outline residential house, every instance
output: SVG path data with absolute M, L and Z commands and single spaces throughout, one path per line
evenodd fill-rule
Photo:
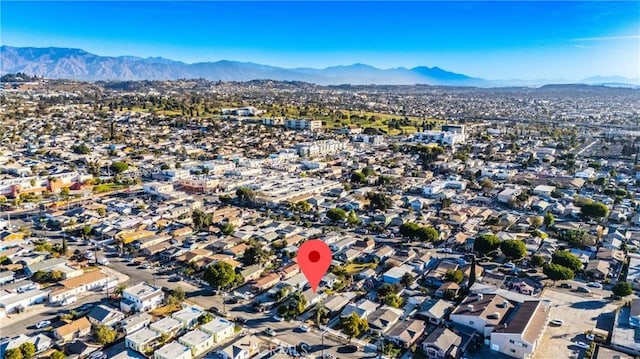
M 383 283 L 393 284 L 400 283 L 400 282 L 405 274 L 409 274 L 413 276 L 413 268 L 408 265 L 403 265 L 397 266 L 391 268 L 382 275 Z
M 120 305 L 121 310 L 125 312 L 142 312 L 154 309 L 161 305 L 164 301 L 164 294 L 162 290 L 149 285 L 145 283 L 140 283 L 123 290 Z
M 188 329 L 193 327 L 198 324 L 198 320 L 205 312 L 201 308 L 183 303 L 181 311 L 174 312 L 171 316 L 172 318 L 177 320 L 181 323 L 183 328 Z
M 515 308 L 515 311 L 507 317 L 497 326 L 493 328 L 490 337 L 490 345 L 491 349 L 502 353 L 511 357 L 520 359 L 529 358 L 535 351 L 542 338 L 543 333 L 546 327 L 549 314 L 549 307 L 541 301 L 525 301 Z
M 414 319 L 400 321 L 384 336 L 390 341 L 402 347 L 407 348 L 412 346 L 424 332 L 426 325 L 425 321 Z
M 105 325 L 106 326 L 113 327 L 122 320 L 124 319 L 124 315 L 121 311 L 109 307 L 104 305 L 99 305 L 93 307 L 88 314 L 87 317 L 91 324 L 95 326 Z
M 382 306 L 382 307 L 374 311 L 366 317 L 369 325 L 370 330 L 374 335 L 381 336 L 394 325 L 398 322 L 403 313 L 403 310 L 387 306 Z
M 120 326 L 125 334 L 130 334 L 135 332 L 145 327 L 149 324 L 151 320 L 151 316 L 149 314 L 142 312 L 144 313 L 139 313 L 126 318 L 122 320 Z
M 256 291 L 261 291 L 266 290 L 272 287 L 277 284 L 280 280 L 280 275 L 276 273 L 270 273 L 263 277 L 256 280 L 254 284 L 252 285 L 252 289 Z
M 466 350 L 467 345 L 471 342 L 470 337 L 459 334 L 445 327 L 438 327 L 430 333 L 420 345 L 421 348 L 426 357 L 430 359 L 460 359 Z
M 214 341 L 213 336 L 209 333 L 199 330 L 194 330 L 187 333 L 178 339 L 179 343 L 187 347 L 191 350 L 191 353 L 194 358 L 199 356 L 210 350 L 214 345 Z
M 585 273 L 589 276 L 594 279 L 602 280 L 610 276 L 611 272 L 611 266 L 609 261 L 601 260 L 595 259 L 597 260 L 590 260 L 587 265 L 585 269 Z
M 455 323 L 472 328 L 477 332 L 483 336 L 483 338 L 489 337 L 493 328 L 499 325 L 507 312 L 515 307 L 513 304 L 500 295 L 494 294 L 483 294 L 479 293 L 475 295 L 469 295 L 450 315 L 450 320 Z
M 38 289 L 30 290 L 22 293 L 14 294 L 12 293 L 6 296 L 0 297 L 0 307 L 4 309 L 4 314 L 12 313 L 17 310 L 25 308 L 32 305 L 41 303 L 45 301 L 49 293 L 50 292 Z
M 24 268 L 24 272 L 29 276 L 31 276 L 35 273 L 39 271 L 49 272 L 58 268 L 64 266 L 69 262 L 66 258 L 58 257 L 60 258 L 51 258 L 38 262 L 28 265 Z
M 130 334 L 127 334 L 125 338 L 125 347 L 144 354 L 151 349 L 152 345 L 160 336 L 157 332 L 145 327 L 144 327 Z
M 248 335 L 241 338 L 232 344 L 231 344 L 216 351 L 216 354 L 222 359 L 247 359 L 251 357 L 257 353 L 261 343 L 264 342 L 259 338 L 254 335 Z
M 230 338 L 234 335 L 234 329 L 235 325 L 231 322 L 225 319 L 215 317 L 212 321 L 201 326 L 200 329 L 201 330 L 212 335 L 214 343 L 221 343 Z
M 154 331 L 161 335 L 165 335 L 172 336 L 176 335 L 182 328 L 182 323 L 179 321 L 170 317 L 165 317 L 150 324 L 149 328 Z
M 427 300 L 421 305 L 419 310 L 417 314 L 416 313 L 417 318 L 426 320 L 430 323 L 437 325 L 441 324 L 444 320 L 446 315 L 453 309 L 456 303 L 440 299 L 433 298 Z
M 356 313 L 359 317 L 364 319 L 368 317 L 368 315 L 372 313 L 380 306 L 376 303 L 366 299 L 362 299 L 355 303 L 349 303 L 342 311 L 340 315 L 342 317 L 350 316 L 352 313 Z
M 91 330 L 91 324 L 86 317 L 82 317 L 68 324 L 62 326 L 54 330 L 54 337 L 59 340 L 66 342 L 72 341 L 74 339 L 80 338 L 90 334 Z
M 333 316 L 340 312 L 347 304 L 349 304 L 352 299 L 356 295 L 353 293 L 338 293 L 330 296 L 324 301 L 323 305 L 329 312 L 331 316 Z
M 68 297 L 74 296 L 89 291 L 102 290 L 106 288 L 114 288 L 117 284 L 117 277 L 111 277 L 99 271 L 91 271 L 77 277 L 66 279 L 60 282 L 60 286 L 54 287 L 54 291 L 49 294 L 49 303 L 56 303 L 61 301 Z
M 192 359 L 192 354 L 191 350 L 187 347 L 175 341 L 169 343 L 154 351 L 153 359 Z

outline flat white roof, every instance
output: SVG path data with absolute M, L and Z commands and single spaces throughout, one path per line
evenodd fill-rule
M 182 345 L 175 341 L 173 341 L 156 350 L 155 354 L 159 355 L 165 358 L 175 358 L 180 357 L 186 352 L 191 350 L 187 347 Z
M 192 331 L 191 331 L 179 338 L 180 342 L 186 345 L 192 346 L 196 346 L 212 338 L 212 335 L 197 329 Z

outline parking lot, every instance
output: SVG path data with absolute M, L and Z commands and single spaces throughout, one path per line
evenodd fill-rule
M 554 288 L 546 288 L 542 294 L 541 299 L 551 300 L 550 320 L 559 319 L 564 322 L 561 326 L 548 325 L 541 342 L 533 357 L 535 359 L 560 358 L 568 358 L 579 359 L 584 357 L 585 350 L 573 344 L 577 341 L 589 343 L 584 333 L 595 328 L 608 329 L 613 318 L 612 313 L 618 308 L 616 304 L 601 298 Z

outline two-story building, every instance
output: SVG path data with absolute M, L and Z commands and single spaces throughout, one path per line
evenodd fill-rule
M 142 312 L 154 309 L 160 306 L 164 301 L 164 294 L 161 289 L 149 285 L 145 283 L 141 283 L 125 289 L 122 293 L 122 298 L 120 304 L 121 310 L 125 312 Z

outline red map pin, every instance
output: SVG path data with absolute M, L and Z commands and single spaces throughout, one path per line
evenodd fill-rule
M 297 261 L 303 273 L 311 285 L 313 292 L 315 293 L 320 282 L 331 264 L 332 258 L 332 254 L 330 249 L 324 241 L 320 240 L 308 240 L 299 249 L 297 256 Z

